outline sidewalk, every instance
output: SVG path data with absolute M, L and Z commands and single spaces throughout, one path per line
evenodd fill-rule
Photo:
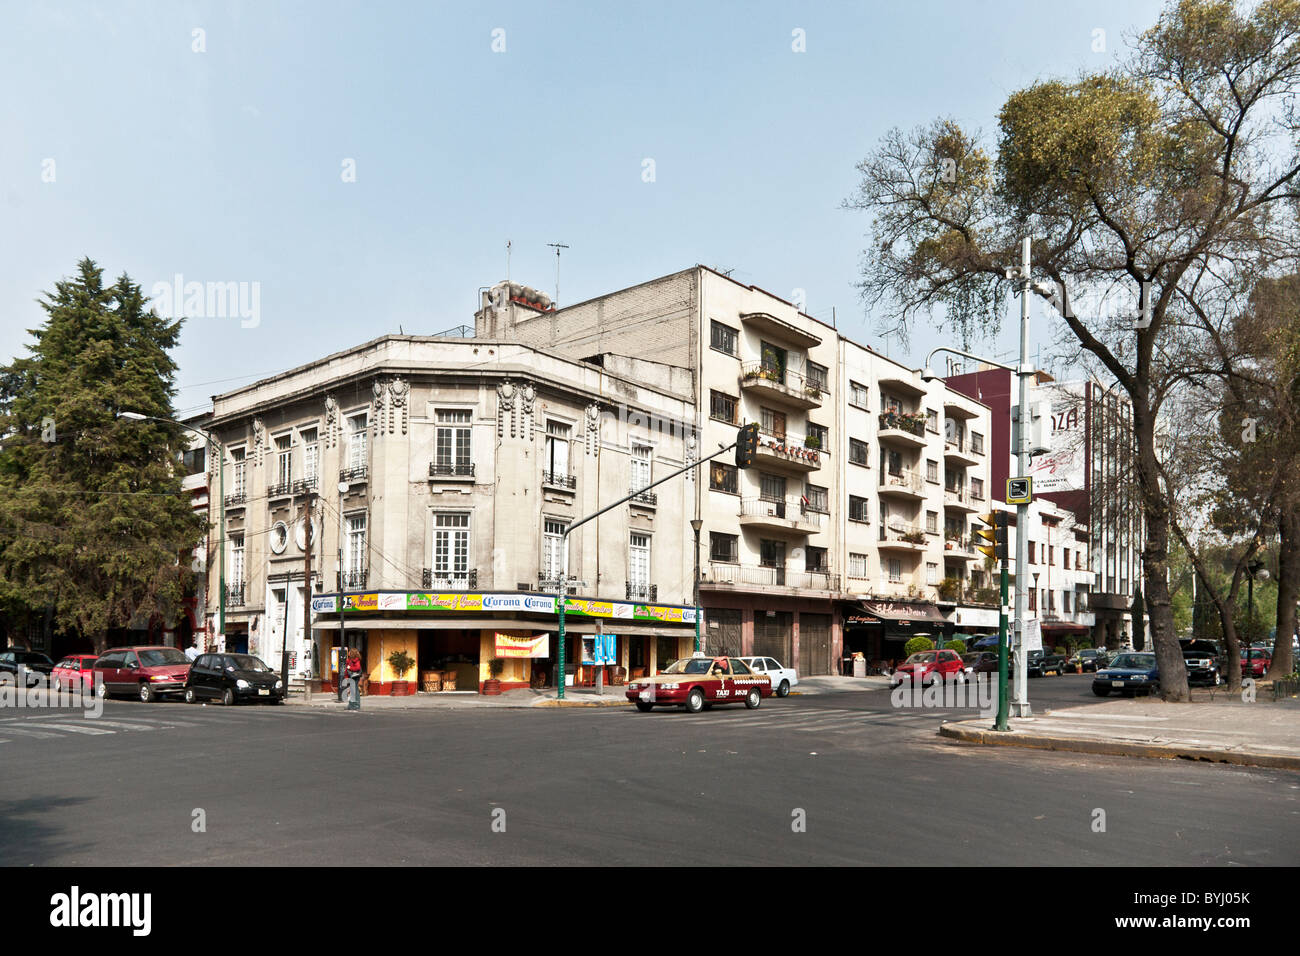
M 605 685 L 603 694 L 597 694 L 595 687 L 566 687 L 564 700 L 559 700 L 556 688 L 508 690 L 497 696 L 486 696 L 473 691 L 446 692 L 396 697 L 376 695 L 362 697 L 362 709 L 401 710 L 410 709 L 431 710 L 505 708 L 631 706 L 625 695 L 625 686 Z M 826 676 L 803 678 L 790 696 L 809 696 L 889 689 L 888 677 L 859 678 Z M 332 693 L 314 693 L 309 701 L 300 696 L 292 696 L 286 700 L 286 705 L 343 708 Z
M 1108 699 L 1089 705 L 1047 710 L 1030 718 L 1011 718 L 1009 732 L 996 732 L 987 718 L 944 723 L 939 730 L 940 736 L 969 743 L 1125 756 L 1176 758 L 1300 771 L 1300 699 L 1272 702 L 1271 691 L 1261 690 L 1255 702 L 1248 703 L 1223 693 L 1193 690 L 1190 704 L 1168 704 L 1152 698 Z

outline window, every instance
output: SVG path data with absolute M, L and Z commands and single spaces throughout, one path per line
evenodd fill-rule
M 546 580 L 553 581 L 557 580 L 564 571 L 564 554 L 562 547 L 565 540 L 564 533 L 566 525 L 563 521 L 544 520 L 543 541 L 542 570 L 543 576 Z
M 631 466 L 631 481 L 630 492 L 637 492 L 647 487 L 652 482 L 652 460 L 653 450 L 650 446 L 633 444 L 630 462 Z
M 864 466 L 868 466 L 868 448 L 867 443 L 860 440 L 849 438 L 849 462 Z
M 319 455 L 318 432 L 316 428 L 302 430 L 300 435 L 303 446 L 303 464 L 304 480 L 311 482 L 317 481 L 319 475 Z
M 869 522 L 869 517 L 868 504 L 867 499 L 860 497 L 849 495 L 849 521 Z
M 816 363 L 809 361 L 806 364 L 806 379 L 808 384 L 816 387 L 824 392 L 828 390 L 827 368 Z
M 201 447 L 186 450 L 181 457 L 185 475 L 191 475 L 203 473 L 206 469 L 206 447 Z
M 937 484 L 939 481 L 937 461 L 926 460 L 926 481 Z
M 1063 555 L 1063 559 L 1062 566 L 1066 569 L 1070 569 L 1070 551 L 1067 547 L 1062 549 Z
M 901 414 L 904 410 L 903 403 L 897 398 L 882 391 L 882 405 L 884 411 L 891 411 L 897 414 Z
M 710 466 L 710 489 L 732 494 L 738 494 L 738 471 L 736 466 L 714 461 Z
M 1028 562 L 1031 564 L 1036 563 L 1035 554 L 1035 542 L 1031 540 L 1028 543 Z
M 436 413 L 436 469 L 443 474 L 467 474 L 472 462 L 471 433 L 472 411 L 457 409 L 439 409 Z
M 711 320 L 711 347 L 732 356 L 737 355 L 737 347 L 738 335 L 737 331 L 715 320 Z
M 547 419 L 546 428 L 544 468 L 553 478 L 565 478 L 568 474 L 570 425 Z
M 809 546 L 805 550 L 806 565 L 805 570 L 809 572 L 826 572 L 829 567 L 827 557 L 828 553 L 826 548 Z
M 829 514 L 828 493 L 828 488 L 811 484 L 805 484 L 805 507 L 807 511 Z
M 360 468 L 367 465 L 367 435 L 368 413 L 364 412 L 348 418 L 349 428 L 349 468 Z
M 939 430 L 938 425 L 938 416 L 936 411 L 931 409 L 925 409 L 926 419 L 926 430 L 931 433 L 938 434 Z
M 887 571 L 889 583 L 901 583 L 902 579 L 902 564 L 901 559 L 893 558 L 887 559 Z
M 245 579 L 245 539 L 243 534 L 230 536 L 231 550 L 231 568 L 230 587 L 235 588 L 241 587 Z
M 367 553 L 366 540 L 367 516 L 362 513 L 346 517 L 346 524 L 347 546 L 346 555 L 347 559 L 346 572 L 350 574 L 358 574 L 366 570 L 366 557 Z
M 1036 611 L 1038 607 L 1038 591 L 1035 587 L 1028 590 L 1029 607 L 1027 608 L 1032 611 Z
M 628 582 L 634 588 L 641 589 L 648 588 L 650 584 L 650 535 L 633 532 L 630 536 Z
M 970 441 L 971 451 L 975 454 L 982 454 L 984 449 L 984 436 L 980 433 L 972 432 Z
M 1071 592 L 1067 590 L 1062 590 L 1062 611 L 1066 614 L 1071 614 L 1071 609 L 1070 605 L 1071 601 Z
M 787 483 L 784 477 L 762 473 L 760 473 L 760 498 L 764 500 L 784 502 L 786 496 Z
M 738 563 L 738 535 L 710 532 L 710 561 L 724 563 Z
M 869 393 L 867 387 L 857 382 L 850 381 L 849 385 L 850 390 L 849 403 L 865 410 L 869 408 Z
M 808 441 L 805 443 L 807 447 L 819 449 L 824 452 L 828 449 L 829 435 L 829 431 L 828 427 L 809 422 L 807 426 L 807 435 Z
M 244 448 L 237 448 L 230 451 L 233 462 L 233 496 L 239 498 L 246 496 L 246 461 Z
M 761 430 L 773 438 L 784 439 L 786 435 L 786 414 L 767 408 L 761 408 Z
M 903 459 L 900 452 L 893 450 L 888 450 L 886 454 L 886 469 L 891 476 L 901 476 L 903 471 Z
M 849 577 L 860 578 L 864 578 L 868 577 L 868 570 L 867 555 L 860 553 L 849 553 L 848 571 Z
M 1055 547 L 1048 544 L 1047 549 L 1047 563 L 1049 566 L 1055 563 L 1054 559 L 1054 555 Z
M 766 539 L 760 539 L 760 565 L 764 567 L 779 568 L 785 568 L 785 546 L 783 542 Z
M 937 512 L 931 511 L 926 511 L 926 531 L 932 533 L 938 533 L 938 516 Z
M 983 479 L 972 477 L 970 481 L 970 489 L 971 497 L 976 500 L 984 500 L 984 484 Z
M 935 586 L 939 584 L 938 569 L 938 563 L 926 562 L 926 585 Z
M 729 424 L 737 424 L 737 399 L 725 393 L 714 390 L 710 391 L 710 417 Z
M 282 435 L 275 438 L 277 457 L 277 483 L 281 485 L 289 485 L 292 480 L 292 440 L 290 435 Z
M 464 578 L 468 575 L 470 535 L 470 513 L 435 513 L 434 518 L 434 541 L 433 574 L 436 579 Z
M 788 367 L 788 354 L 786 350 L 764 341 L 761 344 L 761 363 L 763 368 L 777 372 L 777 379 L 781 384 L 785 384 L 785 372 Z

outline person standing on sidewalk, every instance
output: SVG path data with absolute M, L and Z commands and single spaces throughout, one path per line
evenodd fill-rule
M 348 710 L 360 710 L 360 686 L 362 667 L 359 651 L 355 648 L 350 648 L 347 655 L 345 672 L 350 683 L 348 690 L 350 697 L 347 707 Z

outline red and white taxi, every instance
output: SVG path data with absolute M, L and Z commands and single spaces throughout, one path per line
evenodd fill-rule
M 626 696 L 641 712 L 648 712 L 656 706 L 684 706 L 689 713 L 697 713 L 714 704 L 744 703 L 749 710 L 760 706 L 762 698 L 772 696 L 773 690 L 770 678 L 755 672 L 739 658 L 698 656 L 677 661 L 654 677 L 637 679 L 627 685 Z

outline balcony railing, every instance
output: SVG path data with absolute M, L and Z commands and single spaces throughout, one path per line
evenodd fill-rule
M 820 441 L 815 438 L 796 436 L 790 433 L 779 435 L 773 435 L 760 431 L 759 436 L 758 448 L 761 453 L 773 455 L 780 459 L 805 466 L 818 466 L 820 462 Z
M 343 580 L 344 588 L 350 590 L 364 588 L 367 586 L 368 578 L 368 569 L 359 569 L 345 572 L 343 576 Z
M 974 550 L 969 536 L 959 535 L 945 535 L 945 543 L 944 547 L 946 552 L 954 552 L 970 553 Z
M 633 503 L 650 507 L 657 507 L 657 497 L 656 493 L 647 491 L 639 491 L 635 488 L 631 488 L 629 492 L 635 494 L 631 501 Z
M 542 471 L 542 485 L 550 487 L 572 490 L 576 489 L 576 476 L 547 471 Z
M 429 468 L 429 478 L 475 478 L 475 462 L 462 462 L 440 461 L 430 461 Z
M 245 586 L 243 582 L 235 582 L 226 584 L 225 599 L 226 607 L 239 607 L 244 605 L 244 596 Z
M 890 410 L 878 414 L 879 429 L 884 430 L 900 430 L 918 437 L 924 438 L 927 418 L 923 413 L 907 413 Z
M 339 481 L 358 482 L 363 482 L 367 480 L 367 465 L 361 465 L 355 467 L 339 470 Z
M 273 485 L 268 488 L 268 498 L 277 498 L 290 496 L 293 492 L 294 483 L 290 480 Z
M 316 476 L 295 480 L 292 484 L 292 494 L 299 495 L 317 491 L 318 481 Z
M 657 585 L 652 584 L 648 585 L 636 584 L 628 582 L 625 588 L 625 595 L 627 600 L 658 601 Z
M 879 540 L 883 542 L 897 542 L 915 545 L 924 545 L 926 541 L 926 535 L 919 525 L 908 524 L 890 519 L 888 522 L 882 522 L 879 533 Z
M 234 494 L 227 495 L 224 500 L 224 506 L 227 508 L 240 507 L 245 505 L 246 501 L 246 494 L 242 492 Z
M 828 515 L 813 510 L 803 503 L 802 499 L 792 497 L 785 499 L 770 499 L 766 498 L 744 499 L 740 502 L 740 517 L 770 518 L 797 522 L 801 530 L 812 532 L 824 529 Z
M 884 489 L 896 489 L 902 491 L 907 491 L 923 495 L 923 485 L 920 473 L 909 469 L 902 469 L 893 471 L 887 470 L 880 473 L 880 487 Z
M 783 567 L 755 566 L 710 562 L 704 576 L 707 583 L 736 586 L 779 587 L 802 590 L 839 591 L 841 575 L 827 571 L 802 571 L 788 570 Z
M 811 399 L 820 401 L 821 395 L 826 390 L 823 383 L 818 380 L 809 378 L 793 370 L 762 362 L 749 362 L 742 365 L 742 378 L 747 382 L 753 381 L 768 382 L 784 386 L 794 392 L 803 394 Z
M 477 568 L 458 572 L 450 572 L 440 571 L 435 575 L 434 569 L 423 568 L 421 586 L 425 589 L 433 589 L 453 591 L 468 590 L 475 590 L 478 586 Z
M 949 487 L 945 486 L 944 493 L 945 503 L 966 504 L 970 501 L 965 487 Z

